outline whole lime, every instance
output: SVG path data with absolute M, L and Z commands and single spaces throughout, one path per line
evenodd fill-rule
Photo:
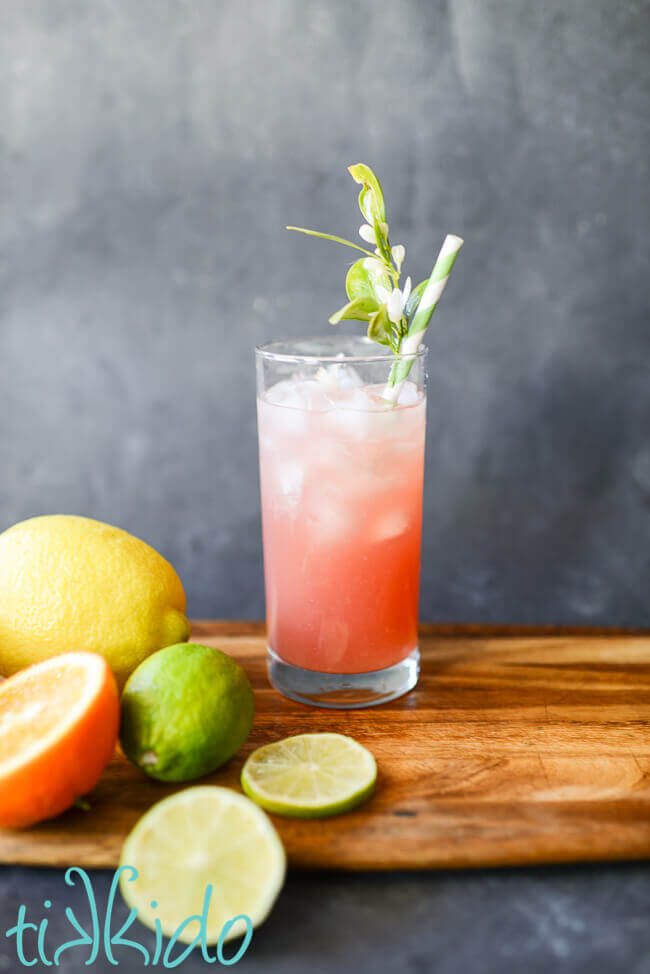
M 183 643 L 167 647 L 148 657 L 131 675 L 122 694 L 120 740 L 123 751 L 134 764 L 156 779 L 175 782 L 186 781 L 211 773 L 231 758 L 247 738 L 253 722 L 254 695 L 244 669 L 226 654 L 217 649 L 192 643 Z

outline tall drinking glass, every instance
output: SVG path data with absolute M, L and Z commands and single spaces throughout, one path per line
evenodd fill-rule
M 273 342 L 256 348 L 260 468 L 270 683 L 280 692 L 293 699 L 318 706 L 345 708 L 371 706 L 404 694 L 417 683 L 419 664 L 417 631 L 425 435 L 425 346 L 407 358 L 411 370 L 395 404 L 382 396 L 396 356 L 366 338 L 331 337 Z

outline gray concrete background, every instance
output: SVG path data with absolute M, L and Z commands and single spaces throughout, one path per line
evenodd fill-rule
M 606 866 L 423 874 L 356 874 L 292 873 L 268 920 L 255 933 L 246 956 L 232 969 L 243 974 L 329 974 L 370 971 L 374 974 L 650 974 L 649 884 L 647 867 L 641 864 L 610 864 Z M 74 888 L 65 885 L 62 870 L 4 868 L 0 873 L 0 971 L 17 972 L 15 936 L 7 941 L 3 932 L 15 924 L 20 904 L 27 906 L 27 919 L 37 923 L 47 915 L 46 956 L 51 959 L 56 948 L 76 936 L 63 913 L 70 906 L 81 923 L 90 926 L 88 901 L 78 878 Z M 115 969 L 101 951 L 96 961 L 84 968 L 89 948 L 72 949 L 60 957 L 60 974 L 108 974 Z M 91 878 L 101 925 L 104 921 L 112 872 L 94 871 Z M 124 947 L 114 948 L 119 970 L 132 974 L 143 970 L 141 954 Z M 155 935 L 136 922 L 124 936 L 142 943 L 152 955 L 155 947 Z M 210 969 L 197 951 L 178 968 L 185 974 L 225 969 L 216 964 Z M 116 932 L 127 918 L 127 908 L 118 896 L 111 931 Z M 25 934 L 26 958 L 34 957 L 35 934 Z M 226 955 L 231 957 L 238 947 L 227 944 Z M 52 902 L 51 910 L 41 907 L 46 898 Z M 47 969 L 40 963 L 34 971 Z
M 650 462 L 648 97 L 650 76 L 650 6 L 642 0 L 394 0 L 94 0 L 4 0 L 0 7 L 0 528 L 39 512 L 75 512 L 114 522 L 150 541 L 173 561 L 185 583 L 193 616 L 261 617 L 263 610 L 252 346 L 283 335 L 325 332 L 327 315 L 340 303 L 348 251 L 284 232 L 288 221 L 345 234 L 357 232 L 356 190 L 344 167 L 359 160 L 372 164 L 384 182 L 394 240 L 406 243 L 409 271 L 421 279 L 446 231 L 461 233 L 467 242 L 430 334 L 430 412 L 421 616 L 427 619 L 648 624 Z

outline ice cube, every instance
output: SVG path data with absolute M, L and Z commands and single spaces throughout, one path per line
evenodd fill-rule
M 315 379 L 295 379 L 281 381 L 268 389 L 265 395 L 265 401 L 276 405 L 299 410 L 324 410 L 331 407 L 331 402 L 328 396 L 326 386 L 321 382 Z
M 353 366 L 340 364 L 329 367 L 335 371 L 339 388 L 344 390 L 349 389 L 358 388 L 363 386 L 363 381 L 357 371 Z
M 339 391 L 362 386 L 363 382 L 359 374 L 352 366 L 341 363 L 334 363 L 324 367 L 319 368 L 316 373 L 316 380 L 331 394 Z
M 264 401 L 276 405 L 280 405 L 295 408 L 302 408 L 302 401 L 295 382 L 289 380 L 285 380 L 277 383 L 267 389 L 264 395 Z
M 279 447 L 284 439 L 303 436 L 306 432 L 308 427 L 308 417 L 306 411 L 298 407 L 287 406 L 262 400 L 259 405 L 259 419 L 260 441 L 264 449 L 275 449 Z
M 375 411 L 380 408 L 371 389 L 360 387 L 352 387 L 347 390 L 345 395 L 342 396 L 339 404 L 340 408 L 349 411 L 361 411 L 365 413 Z
M 302 464 L 296 459 L 278 459 L 273 463 L 274 483 L 274 490 L 282 497 L 292 505 L 297 505 L 301 498 L 305 472 Z
M 332 412 L 331 421 L 336 435 L 354 441 L 361 442 L 368 438 L 369 424 L 368 415 L 361 412 L 356 412 L 344 410 L 336 410 Z
M 310 519 L 310 527 L 317 542 L 324 545 L 331 544 L 337 544 L 347 536 L 350 525 L 350 521 L 344 509 L 331 507 L 320 511 L 314 518 Z
M 373 525 L 371 529 L 371 540 L 376 543 L 387 541 L 399 536 L 406 532 L 409 526 L 409 519 L 405 512 L 399 510 L 394 510 L 388 511 L 381 515 Z
M 421 396 L 416 384 L 410 381 L 406 381 L 403 385 L 400 391 L 398 401 L 397 400 L 399 406 L 411 406 L 416 404 L 420 400 Z
M 347 509 L 346 503 L 347 499 L 344 491 L 336 489 L 324 480 L 319 486 L 311 489 L 308 504 L 309 509 L 307 514 L 310 534 L 318 544 L 337 543 L 350 534 L 353 527 L 353 520 Z
M 318 659 L 326 665 L 322 668 L 331 669 L 343 658 L 347 650 L 349 642 L 349 625 L 334 615 L 324 615 L 321 621 L 318 637 Z
M 337 397 L 334 408 L 329 417 L 331 423 L 338 435 L 354 440 L 363 440 L 367 438 L 371 429 L 372 413 L 375 407 L 371 397 L 364 388 L 350 388 Z
M 299 385 L 299 392 L 303 400 L 303 408 L 312 411 L 325 411 L 332 408 L 332 400 L 328 388 L 320 382 L 316 380 L 304 380 Z

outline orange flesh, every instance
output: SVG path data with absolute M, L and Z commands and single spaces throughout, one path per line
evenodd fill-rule
M 119 723 L 119 697 L 114 677 L 105 661 L 97 655 L 72 651 L 22 670 L 0 685 L 0 828 L 23 827 L 57 815 L 72 805 L 76 797 L 87 793 L 93 788 L 114 751 Z
M 82 696 L 88 681 L 88 670 L 82 667 L 76 668 L 69 665 L 64 669 L 50 669 L 45 672 L 25 673 L 19 681 L 10 680 L 0 687 L 0 765 L 28 748 L 34 741 L 41 740 L 56 731 Z

